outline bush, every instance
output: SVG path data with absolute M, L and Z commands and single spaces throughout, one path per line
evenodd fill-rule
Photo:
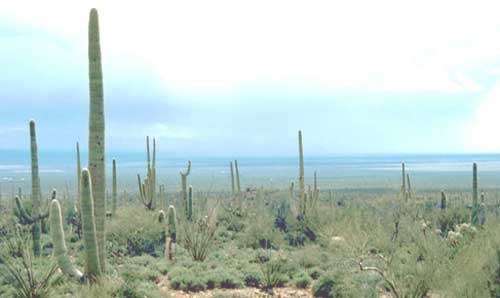
M 306 272 L 302 271 L 301 272 L 295 275 L 293 281 L 294 285 L 298 288 L 306 288 L 310 286 L 312 282 L 312 279 Z
M 341 298 L 346 297 L 345 292 L 342 286 L 342 282 L 338 275 L 330 273 L 319 278 L 319 280 L 314 283 L 313 288 L 313 293 L 314 297 L 327 298 Z

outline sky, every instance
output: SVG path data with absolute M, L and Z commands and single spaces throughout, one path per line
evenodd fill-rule
M 34 118 L 37 122 L 39 147 L 45 149 L 73 149 L 76 140 L 86 147 L 88 120 L 87 29 L 89 9 L 94 6 L 99 10 L 106 119 L 106 145 L 109 150 L 144 150 L 145 136 L 156 137 L 160 153 L 176 155 L 294 155 L 297 150 L 297 129 L 303 129 L 305 153 L 319 155 L 361 153 L 437 153 L 500 152 L 500 34 L 499 1 L 422 0 L 336 1 L 253 0 L 173 1 L 49 1 L 3 1 L 0 5 L 0 64 L 3 74 L 0 78 L 0 149 L 29 149 L 28 120 Z

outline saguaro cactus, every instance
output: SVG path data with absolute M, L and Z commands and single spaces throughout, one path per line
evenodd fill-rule
M 187 170 L 184 172 L 180 171 L 181 181 L 181 188 L 182 186 L 181 192 L 182 196 L 182 200 L 184 207 L 185 211 L 185 215 L 187 218 L 189 213 L 188 208 L 188 200 L 187 195 L 188 197 L 187 190 L 187 177 L 190 173 L 191 167 L 191 161 L 188 161 Z
M 98 244 L 98 237 L 96 219 L 94 215 L 98 213 L 96 209 L 98 205 L 94 205 L 93 194 L 93 181 L 91 178 L 91 173 L 85 169 L 82 172 L 82 215 L 83 237 L 86 255 L 86 272 L 88 277 L 96 278 L 100 276 L 103 271 L 102 269 L 100 248 Z
M 67 253 L 67 249 L 65 241 L 65 236 L 60 205 L 56 198 L 56 192 L 57 191 L 53 190 L 52 201 L 50 207 L 50 228 L 53 243 L 54 247 L 53 254 L 57 261 L 58 265 L 62 271 L 72 277 L 79 279 L 83 279 L 83 273 L 77 269 L 75 267 L 71 261 Z
M 149 135 L 146 138 L 147 164 L 147 175 L 143 183 L 141 183 L 140 175 L 138 173 L 138 181 L 139 191 L 140 197 L 142 202 L 148 210 L 154 210 L 156 207 L 156 143 L 154 138 L 153 141 L 153 155 L 152 164 L 151 161 L 150 146 Z
M 114 216 L 116 215 L 117 205 L 117 180 L 116 165 L 116 161 L 117 160 L 113 159 L 112 164 L 112 215 Z
M 188 221 L 192 222 L 193 216 L 193 187 L 191 186 L 189 186 L 188 193 L 188 217 L 187 215 Z
M 478 191 L 477 168 L 477 164 L 473 162 L 473 168 L 472 195 L 472 208 L 471 223 L 474 225 L 478 225 L 479 221 L 478 213 L 479 213 Z
M 82 174 L 82 187 L 81 208 L 83 232 L 83 236 L 85 259 L 85 277 L 92 282 L 96 281 L 102 274 L 96 234 L 93 198 L 92 197 L 92 182 L 90 174 L 87 169 L 83 169 Z M 54 190 L 51 206 L 51 234 L 54 245 L 54 255 L 57 259 L 58 265 L 64 273 L 82 280 L 83 275 L 71 262 L 67 254 L 67 250 L 64 238 L 64 233 L 63 224 L 60 206 L 55 196 Z
M 240 175 L 239 177 L 239 173 L 238 162 L 236 159 L 234 162 L 235 166 L 236 180 L 237 191 L 238 195 L 241 194 Z
M 171 205 L 170 205 L 168 209 L 167 218 L 167 225 L 166 246 L 166 257 L 169 261 L 173 260 L 173 245 L 176 241 L 177 236 L 176 225 L 176 219 L 177 221 L 175 207 Z
M 36 134 L 35 120 L 30 120 L 29 124 L 30 132 L 30 143 L 31 165 L 31 171 L 32 189 L 31 202 L 32 208 L 31 213 L 25 210 L 22 203 L 20 202 L 21 194 L 15 198 L 16 208 L 16 214 L 23 224 L 27 224 L 31 225 L 34 256 L 40 256 L 41 250 L 40 236 L 41 230 L 41 221 L 48 216 L 48 210 L 44 213 L 41 212 L 41 195 L 39 171 Z
M 235 192 L 235 182 L 233 166 L 233 162 L 231 160 L 230 165 L 231 182 L 231 187 L 232 193 L 234 196 Z
M 408 198 L 411 199 L 411 189 L 410 176 L 407 172 L 406 176 L 407 180 L 407 188 Z
M 404 196 L 405 195 L 407 190 L 406 189 L 406 185 L 405 181 L 406 179 L 405 168 L 405 164 L 404 162 L 400 165 L 402 165 L 402 179 L 401 194 Z
M 440 208 L 443 210 L 445 210 L 447 205 L 446 196 L 444 192 L 445 191 L 441 191 L 441 201 Z
M 106 262 L 105 235 L 106 202 L 105 195 L 106 188 L 105 163 L 105 122 L 104 111 L 103 88 L 103 82 L 99 30 L 98 15 L 97 10 L 93 8 L 90 12 L 88 28 L 88 44 L 89 78 L 90 109 L 89 120 L 89 140 L 88 144 L 89 148 L 89 170 L 92 176 L 93 183 L 92 188 L 95 207 L 95 225 L 100 263 L 101 271 L 105 271 Z
M 305 218 L 306 206 L 305 183 L 304 180 L 304 161 L 303 152 L 302 133 L 300 129 L 298 132 L 299 154 L 299 208 L 299 215 Z

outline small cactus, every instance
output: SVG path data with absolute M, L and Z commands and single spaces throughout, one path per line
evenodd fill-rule
M 441 198 L 440 209 L 445 210 L 447 206 L 447 201 L 446 196 L 444 192 L 445 191 L 441 191 Z
M 238 161 L 236 160 L 234 161 L 235 169 L 236 179 L 237 193 L 238 195 L 241 194 L 240 175 L 239 177 L 239 174 Z
M 181 190 L 182 200 L 184 208 L 184 213 L 187 219 L 189 216 L 188 198 L 187 187 L 187 178 L 190 173 L 191 169 L 191 161 L 188 161 L 188 163 L 187 168 L 185 172 L 180 171 L 181 181 L 181 185 L 182 189 Z

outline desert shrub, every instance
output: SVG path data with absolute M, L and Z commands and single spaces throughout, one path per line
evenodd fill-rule
M 314 297 L 327 298 L 342 298 L 347 297 L 346 290 L 343 284 L 343 282 L 339 275 L 334 273 L 329 273 L 320 277 L 313 285 L 313 293 Z
M 300 272 L 294 276 L 293 281 L 294 285 L 298 288 L 306 288 L 310 286 L 312 282 L 312 278 L 306 272 L 302 271 Z
M 170 285 L 173 289 L 186 291 L 187 292 L 195 292 L 205 290 L 207 287 L 207 283 L 206 276 L 198 271 L 190 270 L 186 268 L 181 267 L 177 267 L 172 269 L 169 275 Z
M 242 272 L 244 280 L 245 285 L 251 287 L 260 287 L 263 281 L 264 276 L 262 271 L 257 264 L 249 264 L 249 265 L 242 268 Z
M 243 287 L 244 283 L 244 279 L 243 275 L 234 269 L 229 269 L 219 268 L 207 273 L 206 281 L 207 285 L 207 288 L 225 288 L 230 289 L 239 288 Z
M 139 256 L 144 254 L 148 254 L 156 257 L 163 256 L 164 246 L 164 239 L 163 226 L 158 223 L 155 214 L 147 211 L 143 208 L 133 207 L 122 208 L 115 218 L 107 224 L 107 240 L 110 244 L 108 245 L 112 249 L 111 254 L 118 255 Z

